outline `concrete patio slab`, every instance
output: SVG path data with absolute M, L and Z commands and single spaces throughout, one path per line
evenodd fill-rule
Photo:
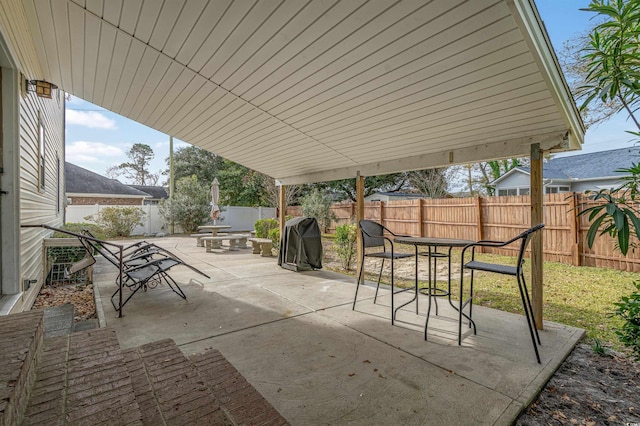
M 474 318 L 479 328 L 476 336 L 464 325 L 465 336 L 461 347 L 457 343 L 457 315 L 444 298 L 439 300 L 439 316 L 431 314 L 427 342 L 424 338 L 427 298 L 421 297 L 418 315 L 413 303 L 399 311 L 394 327 L 390 321 L 390 294 L 387 288 L 381 288 L 377 302 L 373 303 L 374 287 L 361 287 L 356 310 L 352 310 L 355 279 L 326 271 L 296 273 L 277 267 L 275 258 L 263 258 L 248 251 L 225 253 L 207 253 L 188 238 L 173 237 L 154 241 L 168 248 L 212 277 L 208 280 L 183 267 L 172 268 L 171 274 L 180 284 L 188 299 L 183 300 L 165 286 L 137 293 L 124 308 L 124 318 L 117 318 L 109 298 L 114 289 L 115 268 L 99 262 L 95 276 L 108 326 L 115 328 L 123 348 L 172 337 L 186 355 L 214 348 L 219 350 L 268 401 L 293 424 L 511 424 L 518 414 L 535 396 L 582 336 L 583 330 L 547 322 L 541 334 L 541 365 L 536 362 L 526 323 L 522 316 L 474 306 Z M 396 306 L 411 297 L 410 292 L 396 296 Z

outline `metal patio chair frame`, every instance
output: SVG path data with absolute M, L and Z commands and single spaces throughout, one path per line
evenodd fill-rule
M 471 318 L 473 299 L 473 283 L 474 271 L 482 271 L 514 276 L 516 277 L 523 307 L 536 357 L 538 363 L 541 363 L 538 347 L 541 344 L 539 334 L 535 324 L 535 318 L 523 271 L 524 255 L 533 235 L 544 228 L 545 224 L 539 224 L 506 241 L 498 241 L 482 240 L 468 245 L 463 248 L 461 255 L 461 263 L 463 267 L 460 280 L 460 297 L 458 335 L 458 344 L 461 344 L 462 328 L 462 313 L 464 307 L 469 306 L 469 318 Z M 517 262 L 515 266 L 475 261 L 475 249 L 478 247 L 487 247 L 500 248 L 514 243 L 520 240 Z M 469 298 L 463 301 L 463 292 L 464 270 L 466 269 L 471 271 Z M 465 254 L 470 248 L 471 252 L 471 261 L 465 263 Z M 473 325 L 474 333 L 476 333 L 475 324 L 470 319 L 469 327 Z
M 109 248 L 104 242 L 93 237 L 89 238 L 84 238 L 80 239 L 88 252 L 100 254 L 109 262 L 120 269 L 122 273 L 116 280 L 117 288 L 111 297 L 111 303 L 116 311 L 120 311 L 125 304 L 141 289 L 145 291 L 149 288 L 156 288 L 161 282 L 165 282 L 174 293 L 186 300 L 186 295 L 177 283 L 168 272 L 173 266 L 182 265 L 210 279 L 210 277 L 196 268 L 186 263 L 169 251 L 153 244 L 153 250 L 142 252 L 138 249 L 132 252 L 129 257 L 121 258 L 119 254 Z M 123 301 L 121 297 L 124 286 L 132 291 Z M 116 304 L 114 300 L 117 296 L 121 303 Z
M 360 269 L 357 279 L 357 283 L 352 310 L 355 310 L 359 286 L 364 274 L 364 261 L 366 257 L 378 258 L 382 260 L 377 282 L 376 290 L 374 298 L 374 304 L 376 303 L 380 282 L 385 260 L 391 260 L 391 277 L 390 281 L 391 287 L 391 321 L 393 326 L 395 320 L 394 299 L 394 294 L 406 291 L 413 289 L 403 289 L 396 292 L 394 288 L 394 260 L 399 259 L 413 257 L 415 254 L 401 253 L 395 253 L 393 240 L 386 235 L 398 236 L 383 225 L 375 221 L 363 219 L 359 221 L 358 226 L 362 236 L 361 241 L 361 248 Z M 382 251 L 371 252 L 367 252 L 367 248 L 382 248 Z M 389 251 L 386 250 L 389 245 Z

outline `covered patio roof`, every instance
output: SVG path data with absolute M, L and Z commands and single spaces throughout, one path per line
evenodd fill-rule
M 0 8 L 0 28 L 14 47 L 27 79 L 49 80 L 65 91 L 141 123 L 278 179 L 283 184 L 304 183 L 419 169 L 498 158 L 529 155 L 532 143 L 547 151 L 580 149 L 585 131 L 532 0 L 435 0 L 431 1 L 345 0 L 309 1 L 190 0 L 185 2 L 145 0 L 8 0 Z

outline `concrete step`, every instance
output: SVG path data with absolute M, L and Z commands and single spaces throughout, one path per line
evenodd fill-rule
M 110 329 L 98 329 L 45 339 L 35 381 L 25 413 L 24 424 L 46 425 L 55 424 L 98 424 L 131 425 L 142 424 L 140 411 L 137 404 L 132 384 L 114 330 Z
M 74 323 L 73 331 L 75 332 L 95 329 L 99 328 L 99 323 L 98 319 L 94 318 L 93 319 L 89 319 L 81 321 Z
M 12 425 L 19 424 L 22 420 L 30 389 L 34 381 L 38 364 L 38 354 L 43 344 L 44 332 L 43 311 L 30 311 L 16 314 L 0 317 L 0 373 L 0 425 Z
M 74 304 L 67 303 L 62 305 L 44 308 L 45 338 L 49 338 L 67 335 L 72 333 L 74 330 Z
M 289 424 L 280 414 L 240 373 L 220 352 L 214 349 L 210 349 L 205 352 L 189 356 L 190 360 L 197 369 L 199 375 L 229 418 L 236 424 L 265 425 L 284 425 Z

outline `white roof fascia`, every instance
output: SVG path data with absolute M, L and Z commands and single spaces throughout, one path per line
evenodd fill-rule
M 544 29 L 544 24 L 538 13 L 533 0 L 506 0 L 514 18 L 537 64 L 553 98 L 558 107 L 562 111 L 564 119 L 569 129 L 566 148 L 579 150 L 584 142 L 585 128 L 561 69 L 551 43 Z
M 616 179 L 618 180 L 625 177 L 630 176 L 627 174 L 620 174 L 622 175 L 612 176 L 593 177 L 587 178 L 571 178 L 572 183 L 573 182 L 583 182 L 596 181 L 606 179 Z
M 278 177 L 277 181 L 282 185 L 287 185 L 322 182 L 355 177 L 358 171 L 363 176 L 375 176 L 405 171 L 435 168 L 488 160 L 530 156 L 530 144 L 539 143 L 542 150 L 551 150 L 566 142 L 566 132 L 552 132 L 546 134 L 528 137 L 517 138 L 495 142 L 489 142 L 475 146 L 443 151 L 394 160 L 362 165 L 358 165 L 313 173 L 307 173 L 302 175 L 283 177 Z
M 67 192 L 66 195 L 68 197 L 77 197 L 100 198 L 142 198 L 146 199 L 152 197 L 149 195 L 138 195 L 124 194 L 102 193 L 71 193 Z
M 493 181 L 492 180 L 491 185 L 494 185 L 505 179 L 509 176 L 517 172 L 527 175 L 530 175 L 530 173 L 522 169 L 518 166 L 517 166 L 507 172 Z

